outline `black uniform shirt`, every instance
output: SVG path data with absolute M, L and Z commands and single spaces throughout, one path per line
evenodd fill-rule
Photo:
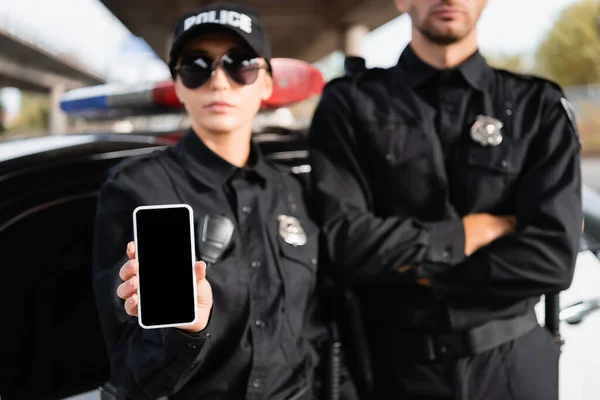
M 285 399 L 311 384 L 313 369 L 318 361 L 316 347 L 325 333 L 317 318 L 314 293 L 316 282 L 317 258 L 317 228 L 307 214 L 300 184 L 296 179 L 273 168 L 262 159 L 257 148 L 253 147 L 254 167 L 236 168 L 208 149 L 194 133 L 190 131 L 177 145 L 116 167 L 99 195 L 96 228 L 94 283 L 99 313 L 109 352 L 114 379 L 137 398 L 156 398 L 167 395 L 173 399 Z M 136 318 L 128 316 L 123 309 L 123 301 L 116 296 L 116 288 L 120 284 L 119 269 L 126 260 L 123 256 L 127 242 L 132 240 L 132 212 L 138 205 L 185 203 L 193 208 L 196 226 L 200 217 L 207 214 L 224 214 L 236 224 L 232 251 L 207 271 L 207 278 L 213 288 L 214 304 L 209 326 L 200 334 L 188 335 L 174 328 L 147 330 L 140 328 Z M 296 217 L 309 238 L 306 244 L 297 246 L 287 243 L 279 233 L 279 215 Z
M 345 77 L 329 84 L 315 113 L 309 137 L 313 160 L 314 186 L 327 251 L 342 278 L 351 281 L 358 289 L 371 332 L 384 331 L 397 327 L 402 330 L 431 331 L 466 329 L 492 319 L 521 315 L 530 310 L 542 294 L 559 291 L 570 285 L 579 244 L 582 224 L 579 143 L 577 132 L 560 88 L 549 81 L 494 69 L 477 52 L 455 69 L 438 70 L 420 60 L 409 46 L 403 53 L 397 66 L 387 69 L 374 69 L 356 77 Z M 501 238 L 466 258 L 462 216 L 482 212 L 517 216 L 517 231 Z M 495 118 L 503 123 L 501 144 L 484 146 L 472 139 L 471 130 L 479 115 Z M 423 287 L 413 283 L 418 276 L 431 278 L 432 288 Z M 419 266 L 407 273 L 398 273 L 398 267 Z

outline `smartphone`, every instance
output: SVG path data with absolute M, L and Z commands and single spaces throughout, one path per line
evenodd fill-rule
M 149 329 L 193 325 L 197 320 L 196 292 L 196 280 L 194 265 L 196 260 L 193 215 L 193 211 L 188 204 L 176 204 L 172 205 L 138 206 L 133 213 L 135 251 L 138 264 L 138 321 L 141 328 Z

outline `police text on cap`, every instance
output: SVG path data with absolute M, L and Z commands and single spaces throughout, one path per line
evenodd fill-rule
M 250 17 L 241 13 L 233 11 L 221 10 L 219 14 L 219 19 L 217 19 L 217 11 L 211 11 L 203 12 L 195 16 L 191 16 L 184 21 L 184 31 L 186 31 L 195 25 L 206 23 L 218 23 L 224 25 L 229 25 L 242 30 L 249 34 L 252 32 L 252 21 Z

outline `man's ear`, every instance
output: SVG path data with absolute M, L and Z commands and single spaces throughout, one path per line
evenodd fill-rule
M 407 8 L 408 8 L 406 0 L 394 0 L 395 5 L 399 13 L 404 13 L 408 11 Z

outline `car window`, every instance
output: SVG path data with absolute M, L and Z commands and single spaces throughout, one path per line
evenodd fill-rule
M 108 379 L 109 369 L 96 311 L 91 282 L 91 261 L 95 207 L 95 194 L 89 194 L 78 197 L 57 198 L 54 203 L 40 204 L 39 208 L 0 233 L 0 242 L 3 246 L 2 257 L 2 291 L 3 303 L 13 307 L 3 307 L 3 320 L 11 322 L 2 330 L 0 370 L 1 382 L 0 393 L 8 398 L 62 398 L 96 388 Z

